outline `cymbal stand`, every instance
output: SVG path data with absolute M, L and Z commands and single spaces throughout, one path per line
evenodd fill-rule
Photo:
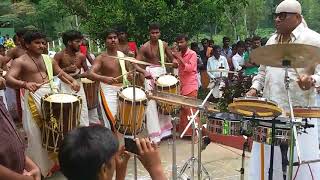
M 171 117 L 171 121 L 173 126 L 172 135 L 172 179 L 175 180 L 177 179 L 177 171 L 176 154 L 176 127 L 178 119 L 178 116 L 177 118 L 176 113 L 170 115 L 173 117 Z
M 199 180 L 201 179 L 202 171 L 202 169 L 209 179 L 210 179 L 209 173 L 207 171 L 201 163 L 201 153 L 202 131 L 202 127 L 201 118 L 205 109 L 204 107 L 210 96 L 214 90 L 213 88 L 212 88 L 205 98 L 200 106 L 198 106 L 198 111 L 197 109 L 196 113 L 191 116 L 191 119 L 186 127 L 182 133 L 180 137 L 182 138 L 191 125 L 192 124 L 194 123 L 196 118 L 197 118 L 198 114 L 200 113 L 200 118 L 198 126 L 199 127 L 198 136 L 199 140 L 198 145 L 198 178 Z M 199 112 L 201 111 L 201 113 Z
M 245 142 L 243 144 L 242 158 L 241 163 L 240 176 L 240 180 L 244 180 L 244 176 L 245 168 L 244 170 L 245 164 L 245 152 L 248 147 L 248 137 L 244 135 L 243 136 L 245 140 Z
M 271 140 L 271 145 L 270 160 L 269 170 L 268 175 L 268 179 L 271 180 L 273 179 L 273 172 L 274 156 L 274 150 L 275 134 L 275 119 L 276 118 L 272 119 L 272 124 L 271 135 L 272 133 Z
M 194 180 L 195 171 L 194 170 L 195 162 L 198 162 L 198 168 L 197 173 L 198 171 L 198 178 L 196 179 L 201 179 L 202 172 L 204 172 L 206 176 L 205 177 L 210 180 L 210 176 L 208 172 L 205 167 L 201 164 L 201 159 L 200 161 L 201 155 L 201 141 L 202 139 L 200 134 L 202 130 L 198 127 L 201 126 L 194 121 L 193 122 L 191 127 L 192 129 L 192 133 L 191 140 L 192 138 L 191 147 L 191 156 L 187 161 L 182 167 L 179 173 L 178 178 L 182 180 L 185 175 L 184 174 L 186 171 L 187 170 L 191 168 L 191 173 L 189 178 L 187 179 Z M 198 143 L 198 158 L 195 157 L 195 145 L 194 147 L 195 141 L 195 134 L 197 134 L 199 138 Z M 192 117 L 188 116 L 189 121 L 191 121 Z
M 136 67 L 133 66 L 134 70 L 133 68 L 133 101 L 132 105 L 133 113 L 134 121 L 133 119 L 134 125 L 134 132 L 133 134 L 135 140 L 136 137 L 136 123 L 137 119 L 136 106 L 136 102 L 135 104 L 136 98 Z M 138 156 L 134 155 L 134 179 L 137 180 L 137 157 Z
M 289 86 L 290 82 L 288 71 L 291 65 L 291 61 L 289 60 L 283 60 L 282 63 L 282 65 L 285 69 L 285 76 L 284 80 L 285 88 L 287 92 L 287 96 L 289 104 L 290 112 L 290 126 L 291 132 L 290 143 L 289 160 L 289 164 L 288 179 L 291 180 L 292 180 L 293 172 L 293 167 L 294 149 L 294 144 L 296 145 L 298 161 L 301 163 L 300 148 L 298 141 L 294 141 L 297 140 L 297 129 L 295 123 L 295 117 L 293 111 L 292 101 L 291 99 Z

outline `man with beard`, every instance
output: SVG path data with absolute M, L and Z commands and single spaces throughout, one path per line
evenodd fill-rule
M 80 74 L 82 67 L 85 71 L 89 71 L 86 62 L 86 58 L 83 54 L 79 52 L 80 45 L 82 42 L 83 36 L 79 31 L 69 30 L 71 31 L 64 32 L 62 36 L 63 42 L 66 48 L 60 52 L 54 55 L 54 59 L 63 71 L 67 73 L 74 78 L 77 79 L 80 86 L 80 91 L 76 94 L 82 97 L 82 106 L 80 118 L 80 126 L 88 126 L 89 124 L 88 111 L 86 98 L 82 83 L 80 78 L 85 76 L 87 73 Z M 66 93 L 74 93 L 74 91 L 70 88 L 68 84 L 60 81 L 60 88 L 61 92 Z
M 54 85 L 52 81 L 47 81 L 53 78 L 53 75 L 58 75 L 61 80 L 65 82 L 69 82 L 73 90 L 78 91 L 80 87 L 76 80 L 67 74 L 59 67 L 57 63 L 48 56 L 43 54 L 45 48 L 46 36 L 40 32 L 36 31 L 29 31 L 23 36 L 27 52 L 23 55 L 13 61 L 12 65 L 6 76 L 7 84 L 8 86 L 16 89 L 21 88 L 25 89 L 23 113 L 23 126 L 28 138 L 28 143 L 27 154 L 40 168 L 43 175 L 47 176 L 54 164 L 54 158 L 50 158 L 48 153 L 42 146 L 40 126 L 41 128 L 43 126 L 43 122 L 41 110 L 41 99 L 44 95 L 55 92 L 57 88 Z
M 149 63 L 154 64 L 153 66 L 148 66 L 144 69 L 143 69 L 137 65 L 135 65 L 138 71 L 143 73 L 145 76 L 145 90 L 150 91 L 154 90 L 155 86 L 155 79 L 161 75 L 166 74 L 165 57 L 170 61 L 168 62 L 173 62 L 174 56 L 173 58 L 172 52 L 167 43 L 159 39 L 161 34 L 160 29 L 160 25 L 157 23 L 153 23 L 149 25 L 149 30 L 150 40 L 143 45 L 140 50 L 137 56 L 137 60 L 143 60 Z M 171 135 L 171 130 L 172 126 L 170 116 L 165 115 L 158 113 L 157 106 L 155 100 L 150 100 L 146 111 L 146 115 L 147 127 L 149 135 L 154 142 L 158 143 L 164 137 Z

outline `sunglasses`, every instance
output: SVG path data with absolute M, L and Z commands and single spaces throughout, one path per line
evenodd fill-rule
M 274 18 L 275 21 L 278 17 L 280 19 L 281 21 L 286 19 L 288 15 L 293 15 L 298 13 L 286 12 L 282 12 L 280 13 L 275 13 L 273 14 Z

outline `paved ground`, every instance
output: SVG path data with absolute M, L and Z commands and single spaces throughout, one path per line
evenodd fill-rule
M 204 166 L 207 170 L 210 175 L 210 178 L 214 180 L 222 179 L 225 180 L 233 180 L 240 179 L 241 157 L 242 151 L 232 148 L 228 147 L 218 144 L 211 143 L 202 153 L 202 161 Z M 172 163 L 172 142 L 170 139 L 161 143 L 160 148 L 161 155 L 163 166 L 167 174 L 167 177 L 171 177 L 172 169 L 171 171 Z M 191 145 L 189 140 L 177 140 L 177 158 L 178 172 L 191 155 Z M 147 173 L 138 161 L 138 179 L 145 180 L 150 179 Z M 128 170 L 128 174 L 126 179 L 130 180 L 133 179 L 133 158 L 129 161 Z M 46 180 L 65 180 L 62 175 L 58 173 L 52 177 Z M 187 179 L 190 175 L 191 169 L 188 169 L 183 175 L 183 179 Z M 250 155 L 247 151 L 246 156 L 246 167 L 248 167 L 248 162 Z

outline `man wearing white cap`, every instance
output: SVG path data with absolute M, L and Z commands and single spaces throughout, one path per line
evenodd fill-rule
M 301 14 L 301 6 L 299 2 L 295 0 L 284 0 L 277 6 L 274 19 L 277 32 L 268 40 L 267 45 L 276 44 L 288 43 L 305 44 L 320 47 L 320 34 L 308 28 Z M 254 77 L 252 87 L 246 96 L 256 96 L 258 91 L 263 90 L 263 96 L 268 99 L 276 102 L 285 112 L 289 112 L 289 105 L 285 89 L 284 80 L 284 69 L 261 65 L 259 69 L 258 75 Z M 315 91 L 314 86 L 318 86 L 320 83 L 320 66 L 316 65 L 315 74 L 311 75 L 306 75 L 303 68 L 298 69 L 300 76 L 299 78 L 293 69 L 289 69 L 289 78 L 292 80 L 296 80 L 297 82 L 292 81 L 290 84 L 290 90 L 293 106 L 315 106 Z M 262 145 L 254 141 L 252 149 L 252 155 L 250 160 L 249 175 L 249 180 L 267 179 L 268 175 L 270 154 L 270 145 Z M 305 161 L 319 159 L 319 147 L 317 121 L 313 119 L 311 123 L 316 127 L 307 129 L 308 134 L 304 133 L 298 135 L 298 140 L 301 152 L 300 158 Z M 319 163 L 313 163 L 309 165 L 307 164 L 302 165 L 298 168 L 294 166 L 293 176 L 297 180 L 305 180 L 320 179 L 320 167 Z M 275 146 L 273 177 L 274 180 L 280 180 L 284 179 L 283 173 L 281 152 L 279 146 Z M 297 154 L 295 152 L 295 163 Z M 308 64 L 307 59 L 305 64 Z

